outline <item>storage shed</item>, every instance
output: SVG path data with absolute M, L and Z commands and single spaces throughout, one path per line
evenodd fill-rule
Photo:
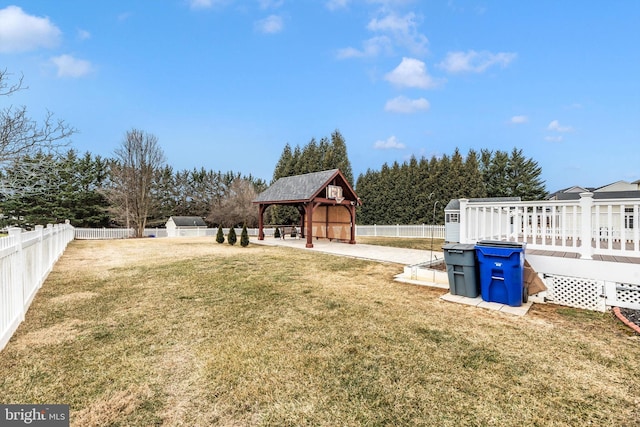
M 203 218 L 195 216 L 171 216 L 166 223 L 167 235 L 169 237 L 174 237 L 198 235 L 197 231 L 207 229 L 207 225 L 203 219 Z M 201 235 L 205 235 L 205 231 L 203 231 Z

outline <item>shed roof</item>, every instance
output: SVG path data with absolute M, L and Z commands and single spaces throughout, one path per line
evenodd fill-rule
M 472 198 L 468 199 L 470 203 L 480 203 L 501 202 L 517 202 L 521 201 L 521 197 L 492 197 L 490 198 Z M 459 210 L 460 206 L 459 199 L 452 199 L 446 206 L 444 209 L 447 210 Z
M 304 202 L 310 201 L 315 197 L 333 181 L 336 180 L 343 186 L 343 196 L 350 200 L 357 199 L 355 193 L 339 169 L 332 169 L 323 171 L 304 174 L 300 175 L 285 177 L 279 179 L 254 199 L 253 203 L 271 203 Z
M 202 217 L 194 216 L 171 216 L 169 220 L 172 220 L 176 226 L 180 226 L 184 227 L 191 226 L 206 227 L 207 225 L 205 221 L 204 221 Z

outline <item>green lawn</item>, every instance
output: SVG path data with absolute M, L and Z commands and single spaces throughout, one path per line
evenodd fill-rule
M 635 426 L 640 422 L 640 341 L 610 315 L 536 304 L 525 317 L 521 317 L 440 301 L 443 290 L 396 283 L 397 266 L 280 247 L 219 245 L 210 239 L 143 239 L 72 242 L 34 301 L 23 324 L 0 355 L 0 403 L 69 403 L 73 426 L 217 425 L 334 426 L 388 425 L 399 426 L 567 426 L 598 425 Z

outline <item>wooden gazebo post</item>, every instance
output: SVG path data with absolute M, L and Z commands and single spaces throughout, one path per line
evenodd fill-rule
M 313 248 L 313 231 L 312 233 L 313 218 L 314 202 L 309 202 L 305 204 L 305 213 L 307 224 L 307 228 L 306 243 L 305 248 Z
M 350 212 L 351 218 L 351 222 L 350 239 L 349 244 L 356 244 L 355 236 L 356 234 L 356 226 L 355 222 L 356 214 L 356 207 L 353 203 L 348 206 Z
M 258 221 L 259 219 L 259 225 L 258 240 L 264 240 L 264 233 L 263 229 L 264 223 L 263 218 L 264 212 L 266 208 L 264 204 L 259 204 L 259 216 Z

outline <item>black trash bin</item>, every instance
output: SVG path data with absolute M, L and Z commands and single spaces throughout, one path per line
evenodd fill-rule
M 506 304 L 510 306 L 521 306 L 527 297 L 524 287 L 524 264 L 526 243 L 484 240 L 477 243 L 476 248 L 482 298 L 486 301 Z
M 460 244 L 456 243 L 443 246 L 444 257 L 447 269 L 450 291 L 451 295 L 459 295 L 472 298 L 477 297 L 480 293 L 477 267 L 475 246 L 472 244 Z

